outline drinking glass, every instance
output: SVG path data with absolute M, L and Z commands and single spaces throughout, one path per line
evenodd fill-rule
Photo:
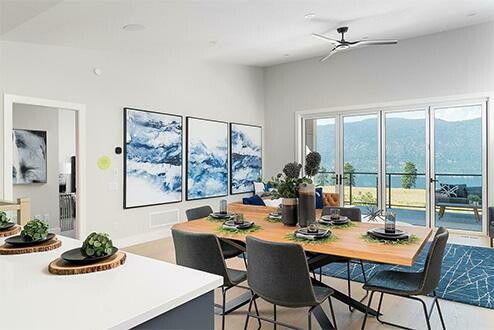
M 235 224 L 240 225 L 244 223 L 244 214 L 240 213 L 239 213 L 237 214 L 236 214 L 234 218 L 234 222 Z
M 390 211 L 386 211 L 385 214 L 385 232 L 388 233 L 395 233 L 396 227 L 396 215 L 395 213 Z
M 220 199 L 220 214 L 226 214 L 227 212 L 227 201 L 226 199 L 222 199 L 221 201 Z
M 330 218 L 333 219 L 339 219 L 340 217 L 340 209 L 331 209 L 330 212 Z

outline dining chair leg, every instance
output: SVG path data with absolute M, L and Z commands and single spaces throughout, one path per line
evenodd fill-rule
M 359 260 L 360 266 L 361 264 L 361 269 L 364 281 L 364 284 L 368 282 L 367 281 L 364 265 L 362 260 Z M 360 299 L 360 302 L 364 301 L 367 296 L 368 296 L 369 292 L 367 289 L 366 292 L 364 296 Z
M 350 267 L 350 261 L 347 261 L 347 281 L 348 295 L 351 299 L 351 283 L 350 276 L 351 278 Z M 352 312 L 353 312 L 354 309 L 350 306 L 349 307 L 349 311 Z
M 364 330 L 365 328 L 366 323 L 368 315 L 368 312 L 371 306 L 372 301 L 374 293 L 374 291 L 371 291 L 371 292 L 368 303 L 364 317 L 363 322 L 361 328 L 361 330 Z
M 274 324 L 273 322 L 274 326 L 274 330 L 278 329 L 277 328 L 277 322 L 276 324 L 277 320 L 276 308 L 276 304 L 273 304 L 273 314 Z
M 261 316 L 259 314 L 258 306 L 257 305 L 256 298 L 253 292 L 252 291 L 253 298 L 253 302 L 256 313 L 256 315 L 257 317 Z M 262 324 L 261 325 L 261 320 L 258 318 L 257 318 L 259 327 L 259 329 L 261 328 Z
M 337 328 L 336 320 L 333 307 L 331 297 L 328 297 L 328 301 L 331 315 L 333 320 L 333 324 L 335 328 L 336 330 Z
M 312 309 L 309 309 L 308 314 L 308 329 L 311 330 L 312 328 L 312 321 L 311 317 L 312 315 Z
M 222 287 L 222 330 L 226 329 L 225 328 L 225 314 L 226 296 L 226 291 L 224 287 Z
M 247 269 L 247 261 L 245 253 L 243 251 L 242 256 L 245 267 L 246 271 Z
M 443 330 L 446 330 L 446 328 L 442 313 L 441 308 L 440 308 L 438 299 L 435 289 L 433 292 L 435 298 L 435 302 L 438 310 L 439 315 Z
M 418 299 L 422 304 L 425 315 L 425 317 L 427 325 L 427 329 L 430 330 L 431 330 L 430 320 L 429 319 L 428 311 L 427 307 L 425 303 L 422 299 Z
M 249 302 L 249 305 L 244 326 L 244 330 L 246 330 L 248 325 L 251 309 L 254 299 L 254 295 L 252 295 Z

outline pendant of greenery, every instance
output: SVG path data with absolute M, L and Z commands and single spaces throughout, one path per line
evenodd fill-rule
M 420 241 L 419 237 L 413 234 L 407 239 L 397 240 L 393 240 L 377 239 L 379 238 L 372 237 L 366 233 L 361 235 L 361 238 L 365 241 L 371 243 L 383 244 L 388 245 L 409 245 L 418 243 Z
M 250 227 L 245 229 L 240 229 L 226 228 L 221 225 L 217 227 L 216 232 L 225 235 L 232 235 L 232 236 L 240 234 L 248 234 L 254 232 L 255 232 L 261 229 L 261 226 L 254 224 Z
M 83 244 L 81 251 L 83 254 L 89 257 L 100 257 L 112 254 L 113 248 L 113 244 L 111 239 L 109 235 L 105 233 L 100 233 L 92 232 L 86 239 Z
M 307 239 L 301 237 L 297 237 L 294 233 L 290 233 L 285 236 L 285 238 L 289 240 L 300 243 L 309 244 L 317 244 L 330 243 L 335 241 L 339 238 L 333 234 L 327 237 L 313 240 Z
M 356 225 L 354 222 L 350 221 L 345 224 L 339 225 L 330 225 L 319 223 L 317 223 L 318 226 L 324 229 L 340 229 L 345 230 L 343 229 L 348 229 L 356 227 Z
M 33 219 L 26 224 L 20 234 L 22 238 L 26 241 L 38 241 L 44 239 L 46 239 L 48 235 L 48 224 L 44 221 L 37 219 Z

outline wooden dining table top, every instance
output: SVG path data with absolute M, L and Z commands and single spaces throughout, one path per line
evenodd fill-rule
M 375 262 L 406 266 L 412 266 L 432 234 L 432 229 L 418 226 L 398 226 L 396 227 L 418 237 L 414 244 L 386 244 L 364 240 L 362 236 L 370 229 L 383 226 L 382 223 L 362 222 L 354 222 L 355 226 L 350 228 L 332 229 L 332 233 L 336 236 L 337 240 L 316 244 L 312 243 L 296 242 L 302 245 L 305 251 L 315 253 L 333 255 Z M 258 230 L 247 234 L 239 233 L 230 233 L 218 230 L 223 222 L 206 219 L 201 219 L 175 224 L 173 228 L 185 231 L 200 233 L 211 233 L 222 239 L 245 242 L 248 235 L 272 242 L 292 242 L 287 236 L 298 228 L 286 226 L 281 223 L 270 222 L 265 219 L 274 209 L 266 207 L 237 205 L 230 206 L 229 211 L 244 214 L 245 219 L 253 221 L 262 228 Z M 320 209 L 315 216 L 320 217 Z

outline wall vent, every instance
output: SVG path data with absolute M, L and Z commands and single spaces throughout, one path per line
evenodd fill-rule
M 153 212 L 149 214 L 149 227 L 152 228 L 160 227 L 178 223 L 179 221 L 179 211 L 180 210 L 176 209 L 174 210 L 155 212 Z

